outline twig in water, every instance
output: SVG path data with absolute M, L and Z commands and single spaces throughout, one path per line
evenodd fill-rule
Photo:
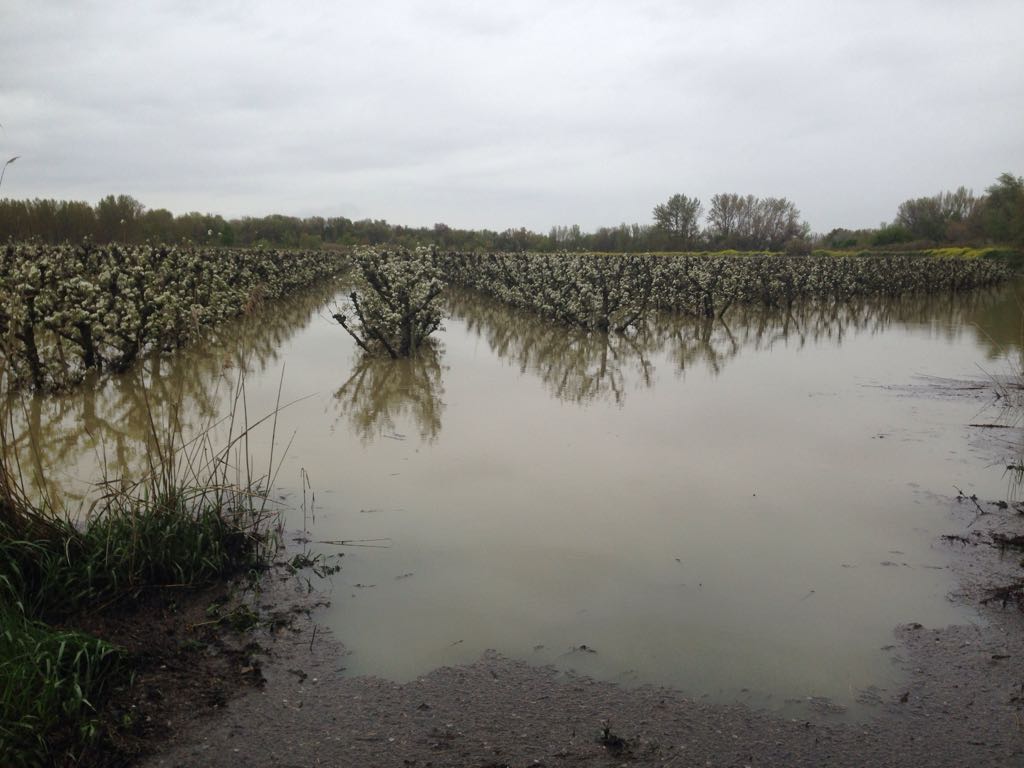
M 389 538 L 379 538 L 377 539 L 341 540 L 327 540 L 317 541 L 314 543 L 338 546 L 368 547 L 383 548 L 389 548 L 393 541 Z M 387 542 L 385 543 L 375 543 L 377 542 Z
M 968 498 L 973 502 L 978 511 L 978 513 L 972 521 L 966 526 L 969 528 L 975 524 L 979 518 L 987 513 L 978 502 L 976 495 L 967 496 L 962 489 L 956 486 L 952 486 L 957 490 L 961 498 Z

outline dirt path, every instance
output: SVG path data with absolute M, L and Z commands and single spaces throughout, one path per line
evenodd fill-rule
M 344 677 L 337 669 L 342 648 L 320 630 L 313 636 L 315 613 L 277 642 L 274 657 L 265 665 L 266 685 L 229 703 L 217 716 L 203 718 L 145 764 L 151 768 L 174 766 L 474 766 L 636 765 L 643 766 L 1024 766 L 1024 614 L 1013 608 L 988 607 L 981 625 L 930 629 L 911 624 L 895 630 L 895 660 L 909 671 L 905 689 L 867 697 L 875 715 L 866 724 L 838 720 L 823 710 L 798 721 L 740 706 L 714 705 L 688 699 L 678 691 L 651 687 L 628 689 L 487 654 L 472 665 L 440 669 L 405 685 L 374 678 Z M 964 588 L 954 599 L 976 602 L 985 586 L 1019 573 L 1020 553 L 1007 557 L 985 543 L 986 529 L 1024 529 L 1024 519 L 1014 511 L 995 508 L 978 523 L 972 501 L 951 502 L 950 532 L 979 543 L 935 542 L 949 550 Z

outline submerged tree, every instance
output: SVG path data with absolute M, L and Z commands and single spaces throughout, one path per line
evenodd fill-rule
M 444 285 L 436 254 L 431 249 L 419 248 L 414 251 L 375 251 L 364 248 L 355 252 L 353 261 L 358 271 L 359 286 L 349 294 L 349 302 L 332 316 L 349 333 L 360 347 L 369 354 L 386 354 L 395 359 L 411 356 L 441 324 L 442 318 L 438 300 Z

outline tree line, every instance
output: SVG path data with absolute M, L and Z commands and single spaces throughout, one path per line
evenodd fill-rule
M 586 232 L 577 225 L 555 226 L 543 234 L 521 227 L 502 230 L 460 229 L 439 222 L 431 227 L 408 227 L 377 219 L 354 220 L 344 217 L 299 217 L 280 215 L 226 219 L 218 214 L 192 212 L 176 215 L 164 208 L 148 209 L 131 195 L 109 195 L 93 205 L 86 202 L 48 199 L 0 199 L 0 241 L 33 241 L 50 244 L 77 243 L 87 238 L 97 243 L 152 243 L 312 249 L 327 246 L 387 245 L 409 249 L 428 244 L 446 250 L 466 251 L 537 252 L 571 251 L 626 252 L 723 250 L 807 252 L 815 248 L 852 249 L 1001 244 L 1024 246 L 1024 178 L 1005 173 L 979 197 L 965 188 L 901 202 L 892 221 L 870 229 L 837 229 L 813 236 L 796 205 L 785 197 L 761 197 L 731 193 L 715 194 L 706 209 L 699 198 L 676 194 L 654 207 L 650 223 L 623 223 Z
M 931 196 L 909 199 L 899 205 L 895 218 L 890 222 L 884 222 L 876 229 L 835 229 L 819 238 L 822 248 L 851 248 L 906 247 L 941 245 L 979 245 L 996 244 L 1024 246 L 1024 179 L 1007 172 L 1002 174 L 980 197 L 962 186 L 954 191 L 944 191 Z
M 225 218 L 219 214 L 192 212 L 176 215 L 164 208 L 148 209 L 132 196 L 122 194 L 106 196 L 93 206 L 87 202 L 50 199 L 0 199 L 0 241 L 33 241 L 45 244 L 79 243 L 88 238 L 98 244 L 174 244 L 311 249 L 323 246 L 392 245 L 409 248 L 426 243 L 459 250 L 498 250 L 513 251 L 544 248 L 551 239 L 523 228 L 502 231 L 457 229 L 437 223 L 432 227 L 411 227 L 393 224 L 381 219 L 352 220 L 345 217 L 298 217 L 275 214 L 259 217 Z

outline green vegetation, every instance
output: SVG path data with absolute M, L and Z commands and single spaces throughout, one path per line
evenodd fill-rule
M 691 249 L 698 241 L 700 234 L 699 224 L 703 207 L 701 201 L 697 197 L 691 198 L 681 194 L 674 194 L 666 203 L 655 206 L 653 212 L 655 227 L 666 235 L 674 247 L 679 250 Z
M 167 350 L 191 341 L 225 319 L 251 310 L 261 303 L 340 273 L 342 258 L 318 252 L 281 252 L 259 249 L 250 250 L 112 246 L 102 247 L 86 242 L 77 246 L 8 245 L 0 251 L 0 337 L 3 341 L 3 355 L 16 384 L 30 386 L 38 390 L 63 387 L 76 382 L 88 371 L 120 371 L 150 349 Z
M 875 229 L 850 230 L 840 227 L 817 239 L 820 247 L 836 249 L 863 249 L 896 248 L 902 250 L 919 250 L 936 247 L 952 246 L 980 248 L 995 245 L 1002 246 L 1001 251 L 1014 251 L 1019 259 L 1019 250 L 1024 247 L 1024 179 L 1004 172 L 982 197 L 963 187 L 931 196 L 906 200 L 899 206 L 894 220 Z
M 77 519 L 64 509 L 48 509 L 29 501 L 21 489 L 20 461 L 11 445 L 11 422 L 6 415 L 0 425 L 0 732 L 0 764 L 18 766 L 93 764 L 110 757 L 110 730 L 132 724 L 115 720 L 107 709 L 108 698 L 131 687 L 134 659 L 123 649 L 75 628 L 112 614 L 130 614 L 145 596 L 168 588 L 178 592 L 217 582 L 235 573 L 257 572 L 268 565 L 278 546 L 276 515 L 267 512 L 262 488 L 232 485 L 236 462 L 230 452 L 240 446 L 249 428 L 234 436 L 225 450 L 213 454 L 203 438 L 186 444 L 173 429 L 158 433 L 151 415 L 153 471 L 137 485 L 104 483 L 105 494 Z M 0 375 L 0 392 L 8 403 L 7 377 Z
M 947 247 L 919 249 L 915 250 L 905 249 L 898 250 L 881 248 L 856 250 L 820 249 L 813 250 L 813 255 L 818 256 L 881 258 L 896 257 L 900 258 L 977 259 L 987 259 L 998 260 L 1010 263 L 1022 255 L 1020 251 L 1005 247 L 984 247 L 951 246 Z
M 585 232 L 577 225 L 553 226 L 547 234 L 522 228 L 462 230 L 439 222 L 430 227 L 412 227 L 392 224 L 382 219 L 351 220 L 342 216 L 301 218 L 277 214 L 228 220 L 217 214 L 193 212 L 177 215 L 165 209 L 148 209 L 129 195 L 107 196 L 94 205 L 78 201 L 0 199 L 0 237 L 54 244 L 79 242 L 88 237 L 95 242 L 128 244 L 165 243 L 244 247 L 257 246 L 305 249 L 383 245 L 411 250 L 423 245 L 445 250 L 488 252 L 590 252 L 633 253 L 676 250 L 706 250 L 783 251 L 793 256 L 816 249 L 860 250 L 886 248 L 918 250 L 949 245 L 980 247 L 998 245 L 1024 249 L 1024 179 L 1005 172 L 980 197 L 965 188 L 900 203 L 893 221 L 865 229 L 836 228 L 826 234 L 813 234 L 795 204 L 786 198 L 725 193 L 713 195 L 707 208 L 698 198 L 676 193 L 653 209 L 652 223 L 623 223 Z M 706 225 L 701 229 L 701 217 L 706 209 Z
M 6 598 L 0 606 L 0 709 L 0 761 L 9 766 L 53 765 L 79 760 L 101 741 L 102 734 L 96 707 L 114 686 L 124 684 L 128 676 L 123 653 L 107 643 L 79 632 L 56 629 L 31 620 L 18 610 L 12 609 Z
M 8 496 L 0 520 L 0 725 L 0 765 L 50 765 L 78 759 L 103 745 L 105 699 L 113 690 L 130 684 L 131 661 L 122 650 L 87 634 L 64 628 L 83 613 L 119 610 L 146 591 L 162 587 L 185 588 L 209 584 L 228 575 L 265 566 L 273 549 L 268 517 L 251 504 L 241 506 L 183 489 L 173 498 L 138 496 L 122 497 L 92 515 L 80 527 L 65 518 L 54 517 Z

